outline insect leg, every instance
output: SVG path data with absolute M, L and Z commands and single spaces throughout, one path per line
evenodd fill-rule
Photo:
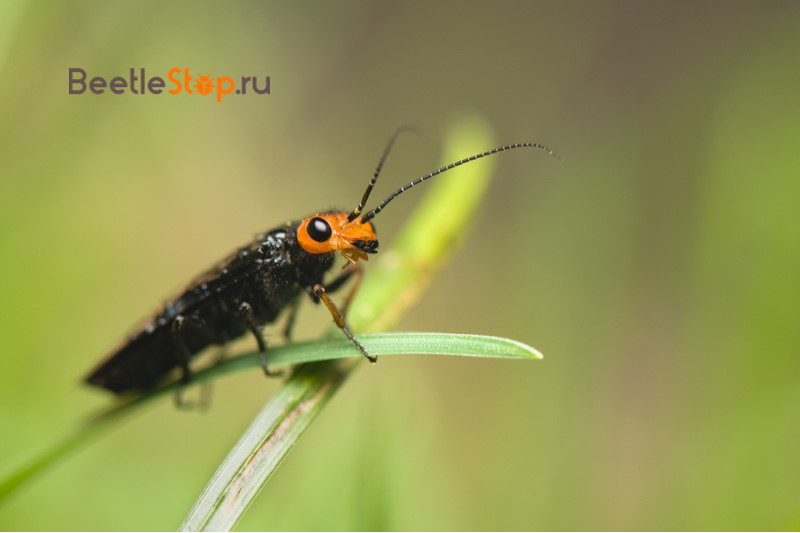
M 189 366 L 189 362 L 191 355 L 187 347 L 184 339 L 182 333 L 186 318 L 182 315 L 178 315 L 171 324 L 171 332 L 176 350 L 178 365 L 181 370 L 181 378 L 174 395 L 174 402 L 177 408 L 191 408 L 196 406 L 193 402 L 184 402 L 183 395 L 184 390 L 191 380 L 191 371 Z
M 267 376 L 279 376 L 283 374 L 283 371 L 275 372 L 270 371 L 268 367 L 267 354 L 267 346 L 260 327 L 256 323 L 254 318 L 252 306 L 246 302 L 242 302 L 239 307 L 239 312 L 242 319 L 256 338 L 260 353 L 260 362 L 264 371 Z
M 331 314 L 336 324 L 365 357 L 373 363 L 377 361 L 377 356 L 371 356 L 362 345 L 355 337 L 348 327 L 342 314 L 328 295 L 326 287 L 320 284 L 316 284 L 311 289 L 311 294 L 322 301 L 326 306 Z
M 330 283 L 326 287 L 328 293 L 332 293 L 339 289 L 355 274 L 357 279 L 345 300 L 345 302 L 341 309 L 341 314 L 345 316 L 354 295 L 360 284 L 363 277 L 363 268 L 360 263 L 352 264 L 352 263 L 345 266 L 340 274 Z M 299 300 L 295 298 L 290 305 L 283 331 L 283 335 L 285 342 L 290 342 L 294 325 L 298 312 L 299 304 Z

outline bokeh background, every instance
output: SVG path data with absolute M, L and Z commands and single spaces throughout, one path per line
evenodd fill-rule
M 241 529 L 579 530 L 584 529 L 799 529 L 800 525 L 800 58 L 800 5 L 796 2 L 487 2 L 482 4 L 411 2 L 59 2 L 6 0 L 0 8 L 0 472 L 8 473 L 41 453 L 112 399 L 79 380 L 135 323 L 186 281 L 257 232 L 326 207 L 353 207 L 389 136 L 399 124 L 413 124 L 425 133 L 402 137 L 383 175 L 379 196 L 440 164 L 441 140 L 452 123 L 474 116 L 493 126 L 498 143 L 533 140 L 553 146 L 565 162 L 532 152 L 498 155 L 498 175 L 463 248 L 398 329 L 498 334 L 536 345 L 546 356 L 537 363 L 429 357 L 384 357 L 378 366 L 362 366 L 298 444 L 240 524 Z M 85 446 L 20 489 L 0 509 L 1 529 L 171 529 L 177 527 L 221 459 L 279 384 L 254 371 L 219 381 L 210 413 L 180 412 L 167 399 Z M 229 97 L 219 104 L 208 96 L 68 95 L 67 70 L 74 66 L 109 78 L 139 67 L 162 77 L 174 66 L 204 74 L 272 76 L 270 96 Z M 414 190 L 379 219 L 382 243 L 389 243 L 424 191 Z M 297 337 L 314 338 L 331 325 L 326 311 L 305 305 Z

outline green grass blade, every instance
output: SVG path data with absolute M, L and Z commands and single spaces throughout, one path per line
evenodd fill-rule
M 536 349 L 517 341 L 498 337 L 469 334 L 404 332 L 362 334 L 358 337 L 369 353 L 376 356 L 417 354 L 422 355 L 446 355 L 507 358 L 541 359 L 542 355 Z M 363 357 L 345 337 L 338 337 L 291 344 L 270 349 L 270 366 L 276 367 L 352 357 Z M 195 374 L 192 380 L 197 382 L 211 380 L 233 372 L 249 369 L 260 368 L 260 352 L 253 352 L 224 361 L 219 364 Z M 177 384 L 171 384 L 159 392 L 169 392 Z
M 362 358 L 347 339 L 330 339 L 286 346 L 273 359 L 273 365 L 303 361 L 321 361 L 317 364 L 303 364 L 257 416 L 216 472 L 197 502 L 195 507 L 180 528 L 185 531 L 213 531 L 230 530 L 274 472 L 296 441 L 326 404 L 335 389 L 346 376 L 350 368 L 322 361 L 352 357 Z M 513 340 L 488 336 L 433 333 L 388 333 L 361 335 L 360 340 L 373 355 L 402 354 L 452 355 L 522 359 L 542 359 L 541 353 L 531 347 Z M 259 367 L 258 352 L 237 358 L 235 370 Z
M 297 367 L 285 384 L 256 417 L 215 473 L 181 527 L 181 531 L 226 531 L 231 530 L 298 439 L 331 397 L 331 393 L 346 377 L 349 367 L 329 362 L 303 364 Z

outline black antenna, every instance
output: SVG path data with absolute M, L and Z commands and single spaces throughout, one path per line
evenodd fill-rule
M 357 206 L 348 216 L 348 222 L 351 222 L 359 216 L 363 210 L 376 183 L 383 166 L 397 138 L 401 132 L 415 129 L 409 126 L 400 126 L 394 133 L 387 144 L 382 156 L 372 177 L 363 195 L 361 200 Z
M 453 168 L 480 158 L 511 149 L 525 147 L 531 147 L 543 150 L 560 160 L 561 158 L 549 148 L 543 145 L 536 143 L 517 143 L 500 147 L 478 154 L 472 156 L 447 165 L 412 181 L 391 194 L 380 204 L 375 208 L 362 216 L 361 221 L 366 222 L 373 218 L 383 210 L 392 200 L 405 191 L 422 182 Z M 371 189 L 372 182 L 368 191 Z

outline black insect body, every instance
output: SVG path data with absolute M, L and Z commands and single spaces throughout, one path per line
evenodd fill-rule
M 264 344 L 259 327 L 274 321 L 282 311 L 296 300 L 302 290 L 311 294 L 316 285 L 322 284 L 323 278 L 334 262 L 334 253 L 312 254 L 306 252 L 299 246 L 296 236 L 300 222 L 293 222 L 260 236 L 251 244 L 238 250 L 213 269 L 202 275 L 173 300 L 166 304 L 161 312 L 134 333 L 101 365 L 86 379 L 89 383 L 106 388 L 116 393 L 153 388 L 167 373 L 176 368 L 182 368 L 188 382 L 188 359 L 211 345 L 224 344 L 241 336 L 249 330 L 255 334 L 260 346 Z
M 286 332 L 291 328 L 295 305 L 304 291 L 316 303 L 323 301 L 340 328 L 360 352 L 371 361 L 375 361 L 353 335 L 346 323 L 344 316 L 327 294 L 340 288 L 354 273 L 361 273 L 359 261 L 378 251 L 378 242 L 371 219 L 398 195 L 417 184 L 454 167 L 501 151 L 521 147 L 536 147 L 553 154 L 548 148 L 532 142 L 504 146 L 458 161 L 418 178 L 393 193 L 374 209 L 362 215 L 363 210 L 397 134 L 390 141 L 358 206 L 351 212 L 322 212 L 300 221 L 290 222 L 259 236 L 250 244 L 237 250 L 218 265 L 199 277 L 149 321 L 132 334 L 85 379 L 88 383 L 119 393 L 148 390 L 156 386 L 174 369 L 180 369 L 182 384 L 188 384 L 191 375 L 189 363 L 193 357 L 211 345 L 223 345 L 250 331 L 258 342 L 263 369 L 272 376 L 267 364 L 267 347 L 261 330 L 264 325 L 274 322 L 285 309 L 292 308 Z M 332 267 L 338 251 L 350 262 L 335 279 L 325 284 L 324 277 Z

